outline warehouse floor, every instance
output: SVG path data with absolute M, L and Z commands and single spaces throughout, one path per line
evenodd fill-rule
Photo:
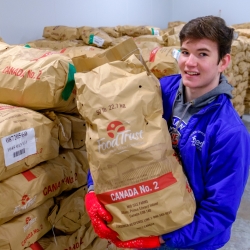
M 233 226 L 231 240 L 222 248 L 219 250 L 250 250 L 250 177 L 246 186 L 246 187 L 241 203 L 238 213 L 237 218 Z M 249 132 L 250 132 L 250 115 L 244 115 L 242 119 L 247 127 Z

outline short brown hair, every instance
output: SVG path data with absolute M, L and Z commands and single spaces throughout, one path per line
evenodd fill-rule
M 230 53 L 231 49 L 232 42 L 234 34 L 234 29 L 227 26 L 225 22 L 222 18 L 215 16 L 203 16 L 205 17 L 200 17 L 193 19 L 186 23 L 179 34 L 180 41 L 181 45 L 185 40 L 190 39 L 198 40 L 206 38 L 217 43 L 218 47 L 219 62 L 226 54 Z

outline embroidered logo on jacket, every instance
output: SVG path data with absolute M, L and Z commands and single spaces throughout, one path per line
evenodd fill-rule
M 201 131 L 195 131 L 191 134 L 190 138 L 191 136 L 191 145 L 196 147 L 199 150 L 201 150 L 205 143 L 205 134 Z
M 184 121 L 180 121 L 182 122 L 179 124 L 180 118 L 175 116 L 174 116 L 172 120 L 173 121 L 170 127 L 169 128 L 169 132 L 171 136 L 172 144 L 173 148 L 176 149 L 178 148 L 178 144 L 179 142 L 180 136 L 182 133 L 183 128 L 185 128 L 186 124 Z M 178 127 L 176 130 L 177 125 Z

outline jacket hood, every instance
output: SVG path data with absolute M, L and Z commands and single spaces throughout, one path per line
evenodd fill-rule
M 192 107 L 194 108 L 198 108 L 202 107 L 207 104 L 213 101 L 217 96 L 221 94 L 225 94 L 229 96 L 230 100 L 233 97 L 231 92 L 232 92 L 233 87 L 229 84 L 225 76 L 221 74 L 219 82 L 219 85 L 215 88 L 207 93 L 193 100 L 192 101 Z M 183 84 L 182 80 L 181 80 L 177 94 L 178 95 L 176 99 L 182 98 L 182 104 L 186 103 L 185 102 L 184 95 L 184 90 L 185 86 Z

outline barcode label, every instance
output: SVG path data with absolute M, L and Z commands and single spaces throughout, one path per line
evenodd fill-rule
M 98 47 L 102 47 L 104 43 L 104 39 L 100 38 L 102 37 L 94 36 L 93 41 L 93 43 L 97 45 Z
M 13 153 L 13 157 L 16 157 L 22 154 L 25 154 L 25 148 L 23 149 Z
M 37 150 L 36 147 L 36 143 L 35 132 L 34 128 L 30 128 L 30 129 L 20 131 L 16 133 L 8 135 L 8 136 L 1 138 L 2 146 L 3 146 L 4 154 L 5 166 L 7 167 L 14 163 L 23 159 L 30 155 L 35 154 Z

